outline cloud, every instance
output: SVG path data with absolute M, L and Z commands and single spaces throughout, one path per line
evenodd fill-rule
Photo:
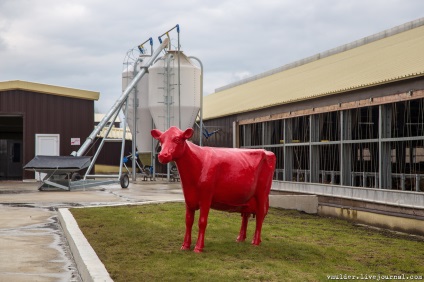
M 121 93 L 121 69 L 126 52 L 148 38 L 153 36 L 155 49 L 159 44 L 156 37 L 179 23 L 181 28 L 180 38 L 182 48 L 186 54 L 198 57 L 204 64 L 204 89 L 206 94 L 212 93 L 215 89 L 243 78 L 263 72 L 421 17 L 424 6 L 424 0 L 359 0 L 355 1 L 339 0 L 270 0 L 196 1 L 192 0 L 170 1 L 123 0 L 118 2 L 97 0 L 42 0 L 38 1 L 18 0 L 2 0 L 0 6 L 0 81 L 18 79 L 92 90 L 101 92 L 100 100 L 95 107 L 105 113 Z M 177 46 L 177 35 L 175 31 L 170 34 L 173 46 Z

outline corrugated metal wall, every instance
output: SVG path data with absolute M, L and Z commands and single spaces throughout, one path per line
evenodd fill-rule
M 233 147 L 233 121 L 235 121 L 236 116 L 230 116 L 226 117 L 220 118 L 204 121 L 204 131 L 202 137 L 203 146 L 220 147 Z M 195 131 L 192 142 L 199 144 L 199 127 L 195 126 Z
M 60 155 L 68 155 L 73 151 L 77 150 L 79 146 L 71 145 L 71 138 L 80 138 L 82 144 L 92 131 L 94 123 L 94 100 L 89 100 L 79 99 L 32 92 L 20 90 L 12 90 L 0 92 L 0 115 L 19 115 L 23 117 L 23 165 L 29 162 L 35 155 L 35 134 L 60 134 Z M 34 173 L 26 171 L 23 177 L 25 179 L 30 179 L 34 178 Z M 87 155 L 93 154 L 88 151 Z

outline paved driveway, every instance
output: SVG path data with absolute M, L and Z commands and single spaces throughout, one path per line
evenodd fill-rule
M 110 185 L 87 189 L 86 191 L 59 191 L 39 192 L 37 183 L 31 183 L 7 181 L 0 183 L 0 282 L 7 281 L 81 281 L 81 280 L 69 250 L 68 245 L 57 219 L 57 209 L 63 207 L 109 205 L 152 201 L 175 200 L 183 200 L 180 183 L 167 183 L 159 181 L 153 182 L 140 182 L 130 185 L 128 189 L 123 189 L 118 185 Z

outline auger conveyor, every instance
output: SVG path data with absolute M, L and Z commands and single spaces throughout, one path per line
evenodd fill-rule
M 86 139 L 77 152 L 73 152 L 70 156 L 37 156 L 24 166 L 25 170 L 34 171 L 38 173 L 44 173 L 47 175 L 41 180 L 42 184 L 39 189 L 42 190 L 58 190 L 56 189 L 70 190 L 78 188 L 85 188 L 114 183 L 120 183 L 122 188 L 127 188 L 129 184 L 129 176 L 121 170 L 118 175 L 88 175 L 93 167 L 101 148 L 102 144 L 100 146 L 94 157 L 84 156 L 84 155 L 98 134 L 107 124 L 111 118 L 115 119 L 125 103 L 129 95 L 140 79 L 148 72 L 148 68 L 152 65 L 161 52 L 168 46 L 169 40 L 166 38 L 156 50 L 142 68 L 128 85 L 120 97 L 115 103 L 99 124 Z M 87 171 L 82 178 L 77 172 L 87 168 Z M 89 180 L 86 178 L 93 178 Z

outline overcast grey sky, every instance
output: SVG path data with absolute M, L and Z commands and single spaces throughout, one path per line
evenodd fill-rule
M 236 81 L 283 65 L 422 17 L 424 9 L 424 1 L 420 0 L 233 0 L 196 1 L 192 0 L 166 1 L 124 0 L 116 1 L 94 0 L 0 0 L 0 81 L 13 80 L 22 80 L 97 91 L 101 93 L 100 100 L 95 105 L 97 111 L 106 112 L 121 94 L 121 74 L 123 61 L 127 51 L 150 37 L 155 38 L 154 47 L 160 46 L 156 37 L 179 23 L 181 29 L 181 47 L 187 55 L 199 57 L 204 65 L 204 92 L 209 95 L 217 88 Z M 176 46 L 176 33 L 171 33 L 172 41 Z

